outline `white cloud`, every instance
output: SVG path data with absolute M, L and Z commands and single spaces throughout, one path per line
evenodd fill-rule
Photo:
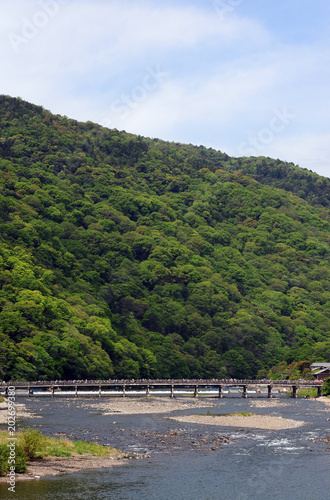
M 56 16 L 49 18 L 44 27 L 34 26 L 35 21 L 43 10 L 38 2 L 34 8 L 21 0 L 7 5 L 3 18 L 6 22 L 0 24 L 3 37 L 3 43 L 0 54 L 2 62 L 1 84 L 9 89 L 9 93 L 17 93 L 28 99 L 46 98 L 45 105 L 53 101 L 58 102 L 59 95 L 76 97 L 78 92 L 89 94 L 88 99 L 97 100 L 92 94 L 93 88 L 105 86 L 112 87 L 114 92 L 130 78 L 134 82 L 134 67 L 138 73 L 147 63 L 164 61 L 173 63 L 177 59 L 180 68 L 180 50 L 182 59 L 186 50 L 202 47 L 204 43 L 214 46 L 220 45 L 221 50 L 235 41 L 242 40 L 248 36 L 258 41 L 264 35 L 254 22 L 229 17 L 226 23 L 220 22 L 213 12 L 207 13 L 192 7 L 151 7 L 145 2 L 139 5 L 133 1 L 133 8 L 129 2 L 71 2 L 60 7 Z M 196 71 L 201 61 L 196 55 Z M 30 33 L 30 38 L 25 37 Z
M 296 117 L 261 153 L 278 157 L 283 153 L 302 166 L 311 164 L 310 158 L 319 158 L 313 148 L 324 151 L 312 168 L 323 169 L 327 152 L 329 104 L 328 93 L 329 74 L 328 69 L 329 53 L 328 46 L 316 37 L 314 42 L 284 44 L 277 36 L 276 27 L 270 33 L 255 16 L 247 1 L 240 4 L 220 18 L 211 3 L 194 1 L 194 4 L 150 1 L 72 0 L 59 7 L 57 14 L 50 18 L 28 42 L 21 45 L 17 54 L 7 38 L 10 33 L 22 34 L 27 19 L 32 22 L 42 7 L 40 2 L 17 0 L 3 5 L 0 26 L 2 37 L 0 52 L 2 70 L 0 77 L 2 93 L 20 96 L 58 113 L 82 120 L 91 120 L 143 135 L 213 146 L 234 155 L 241 143 L 268 126 L 274 109 L 288 108 Z M 150 68 L 159 68 L 167 75 L 155 85 L 146 89 L 144 82 Z M 306 148 L 302 159 L 302 142 Z

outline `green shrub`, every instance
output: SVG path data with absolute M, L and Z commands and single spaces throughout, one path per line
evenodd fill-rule
M 38 432 L 40 431 L 34 430 L 29 429 L 23 432 L 23 440 L 22 438 L 23 448 L 25 453 L 28 458 L 29 459 L 33 459 L 37 457 L 37 451 L 41 446 L 44 439 L 44 437 Z
M 0 403 L 5 402 L 5 400 L 1 395 L 0 398 Z
M 323 381 L 322 390 L 323 395 L 328 396 L 330 395 L 330 378 L 328 378 Z
M 16 458 L 15 456 L 16 473 L 23 473 L 27 470 L 27 466 L 28 458 L 25 453 L 23 448 L 21 445 L 16 447 Z
M 9 470 L 10 465 L 16 465 L 15 466 L 15 473 L 24 473 L 27 469 L 27 457 L 22 446 L 20 445 L 16 445 L 15 450 L 15 463 L 11 464 L 8 461 L 10 457 L 10 452 L 9 447 L 5 444 L 0 444 L 0 476 L 5 476 Z
M 8 470 L 9 464 L 8 465 L 9 452 L 9 448 L 4 444 L 0 444 L 0 476 L 5 476 Z
M 299 389 L 298 391 L 298 395 L 302 397 L 317 397 L 318 393 L 318 389 L 316 388 L 308 388 L 306 389 Z

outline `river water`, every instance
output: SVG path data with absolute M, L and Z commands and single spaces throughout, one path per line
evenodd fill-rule
M 109 398 L 69 399 L 19 399 L 32 411 L 43 419 L 26 419 L 18 425 L 34 428 L 49 436 L 64 434 L 72 439 L 93 441 L 110 445 L 128 452 L 146 453 L 148 458 L 131 460 L 122 466 L 32 481 L 17 482 L 15 494 L 7 491 L 7 485 L 0 485 L 0 499 L 41 500 L 109 499 L 118 500 L 245 500 L 249 499 L 278 500 L 325 500 L 330 498 L 330 444 L 318 441 L 330 435 L 330 409 L 321 402 L 299 399 L 279 398 L 280 406 L 259 408 L 253 406 L 254 398 L 242 399 L 234 395 L 219 401 L 205 397 L 205 408 L 176 411 L 171 415 L 183 413 L 206 413 L 210 404 L 218 401 L 217 406 L 209 408 L 212 413 L 252 412 L 305 421 L 305 425 L 294 429 L 273 431 L 181 423 L 168 419 L 169 414 L 139 415 L 103 415 L 98 406 L 100 402 L 109 402 Z

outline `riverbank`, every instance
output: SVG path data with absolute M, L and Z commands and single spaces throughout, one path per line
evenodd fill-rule
M 40 479 L 49 476 L 56 476 L 66 474 L 70 474 L 86 470 L 108 468 L 123 465 L 127 463 L 127 459 L 124 459 L 124 455 L 119 452 L 114 452 L 113 456 L 102 457 L 94 456 L 90 454 L 84 454 L 80 455 L 75 453 L 70 457 L 48 457 L 28 462 L 28 470 L 24 473 L 16 474 L 15 481 L 20 481 L 36 479 Z M 0 483 L 6 483 L 8 479 L 6 476 L 0 476 Z
M 30 418 L 37 419 L 42 417 L 35 414 L 31 412 L 26 408 L 25 404 L 20 403 L 16 403 L 15 406 L 15 419 Z M 0 424 L 7 424 L 8 420 L 8 413 L 6 410 L 8 409 L 8 405 L 6 402 L 2 402 L 1 404 L 0 402 Z
M 8 432 L 0 431 L 0 483 L 6 483 L 8 479 L 9 465 L 9 458 L 13 456 L 15 461 L 15 481 L 34 479 L 38 479 L 47 476 L 54 476 L 64 474 L 69 474 L 85 470 L 107 468 L 125 464 L 128 459 L 135 458 L 144 458 L 144 455 L 138 454 L 128 455 L 116 449 L 94 443 L 89 443 L 82 441 L 72 441 L 65 439 L 57 439 L 44 436 L 37 431 L 28 430 L 23 432 L 17 432 L 13 438 Z M 9 441 L 14 446 L 14 450 L 8 450 L 8 445 Z
M 317 398 L 316 401 L 321 402 L 328 406 L 330 406 L 330 398 L 325 396 L 324 396 Z

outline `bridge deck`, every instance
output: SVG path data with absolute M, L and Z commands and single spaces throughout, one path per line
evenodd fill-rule
M 300 388 L 317 388 L 320 396 L 322 383 L 315 384 L 309 381 L 278 381 L 228 380 L 155 380 L 138 381 L 132 380 L 110 380 L 108 381 L 47 381 L 4 383 L 0 384 L 0 393 L 7 395 L 14 391 L 16 395 L 21 395 L 25 391 L 28 396 L 49 394 L 54 397 L 55 395 L 72 396 L 70 395 L 78 396 L 89 395 L 108 396 L 121 395 L 124 397 L 130 395 L 140 395 L 144 392 L 146 396 L 155 391 L 168 390 L 170 397 L 174 397 L 175 391 L 181 390 L 181 396 L 183 388 L 194 392 L 193 396 L 198 397 L 200 390 L 208 390 L 208 395 L 216 393 L 216 397 L 222 398 L 225 391 L 239 390 L 244 398 L 248 398 L 248 390 L 255 390 L 258 394 L 265 388 L 268 399 L 273 397 L 273 388 L 285 388 L 291 392 L 293 397 L 297 397 L 297 390 Z

